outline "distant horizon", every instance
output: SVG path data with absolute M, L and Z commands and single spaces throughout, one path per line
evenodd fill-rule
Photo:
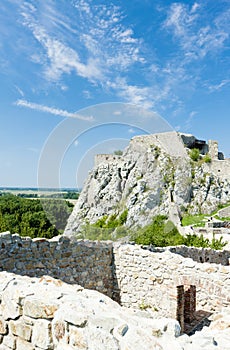
M 50 191 L 48 190 L 57 191 L 65 191 L 69 190 L 74 191 L 80 191 L 81 189 L 82 188 L 65 187 L 60 188 L 50 187 L 38 188 L 40 187 L 20 186 L 2 186 L 1 188 L 0 186 L 0 191 L 3 190 L 26 190 L 43 191 Z

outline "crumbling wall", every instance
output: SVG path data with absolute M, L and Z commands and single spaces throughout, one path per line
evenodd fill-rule
M 106 242 L 87 241 L 81 240 L 75 241 L 63 236 L 59 236 L 49 240 L 40 238 L 32 239 L 28 237 L 21 237 L 17 234 L 13 235 L 9 233 L 2 233 L 0 236 L 0 271 L 6 271 L 15 273 L 21 275 L 25 275 L 33 277 L 37 277 L 47 275 L 54 277 L 71 284 L 79 284 L 85 288 L 94 289 L 112 297 L 113 293 L 113 264 L 112 243 Z
M 150 309 L 156 318 L 164 316 L 178 319 L 183 329 L 185 323 L 193 319 L 196 311 L 212 312 L 221 310 L 225 306 L 230 307 L 230 266 L 224 262 L 228 262 L 229 252 L 223 252 L 183 247 L 159 248 L 144 249 L 137 245 L 106 242 L 74 241 L 62 236 L 50 240 L 42 239 L 33 239 L 3 232 L 0 236 L 0 270 L 33 277 L 40 277 L 48 275 L 71 284 L 78 284 L 85 288 L 97 290 L 118 301 L 124 306 L 139 309 Z M 18 310 L 12 309 L 9 302 L 7 312 L 17 314 Z M 0 324 L 0 335 L 5 333 L 4 324 L 1 332 L 1 321 Z M 17 327 L 18 323 L 16 324 L 9 325 L 6 327 Z M 200 257 L 204 257 L 206 262 L 202 263 Z M 46 322 L 41 322 L 44 327 Z
M 191 286 L 195 286 L 196 290 L 196 309 L 209 312 L 221 310 L 223 306 L 230 306 L 230 300 L 229 296 L 230 290 L 230 285 L 229 281 L 230 273 L 230 266 L 223 266 L 218 264 L 202 263 L 196 262 L 190 258 L 185 258 L 178 254 L 174 254 L 169 250 L 165 250 L 153 252 L 135 245 L 115 245 L 114 250 L 114 255 L 116 270 L 116 276 L 122 305 L 135 308 L 144 308 L 152 310 L 156 317 L 169 316 L 167 317 L 177 318 L 178 304 L 177 286 L 184 286 L 185 289 Z

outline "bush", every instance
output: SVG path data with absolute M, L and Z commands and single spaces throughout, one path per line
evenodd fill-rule
M 195 148 L 191 149 L 189 154 L 191 159 L 194 161 L 198 161 L 200 157 L 200 153 L 199 149 Z
M 114 153 L 114 155 L 122 156 L 123 152 L 122 150 L 115 150 Z
M 123 226 L 125 223 L 127 219 L 128 213 L 128 209 L 126 209 L 118 216 L 117 214 L 113 214 L 109 216 L 105 215 L 98 220 L 98 221 L 93 224 L 88 224 L 88 223 L 84 226 L 83 226 L 79 235 L 78 234 L 78 238 L 90 239 L 91 240 L 116 240 L 120 238 L 124 237 L 128 235 L 128 229 Z
M 184 243 L 184 238 L 178 231 L 171 221 L 167 221 L 167 216 L 158 215 L 153 219 L 152 223 L 140 229 L 134 234 L 132 238 L 137 244 L 148 245 L 152 245 L 160 247 L 175 245 L 180 245 Z
M 181 235 L 173 224 L 173 223 L 167 220 L 167 217 L 158 215 L 154 218 L 151 224 L 144 227 L 138 230 L 132 237 L 136 244 L 147 245 L 153 245 L 157 247 L 173 246 L 182 245 L 197 247 L 205 248 L 218 249 L 222 249 L 227 243 L 222 241 L 222 237 L 218 240 L 214 238 L 210 241 L 206 238 L 203 237 L 203 235 L 199 236 L 195 234 L 189 235 L 185 237 Z
M 209 154 L 205 154 L 207 155 L 204 155 L 203 160 L 205 163 L 211 163 L 211 158 Z

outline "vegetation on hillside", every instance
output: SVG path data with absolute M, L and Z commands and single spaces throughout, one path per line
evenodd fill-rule
M 200 159 L 200 153 L 199 149 L 195 148 L 194 148 L 190 150 L 189 154 L 191 159 L 196 162 L 197 161 Z
M 125 226 L 128 214 L 128 209 L 126 209 L 120 214 L 115 214 L 108 216 L 104 216 L 93 224 L 85 223 L 77 237 L 92 240 L 117 240 L 123 237 L 142 245 L 153 245 L 159 247 L 182 245 L 199 247 L 217 249 L 222 249 L 226 244 L 222 239 L 222 237 L 218 240 L 214 238 L 210 241 L 202 236 L 198 236 L 195 234 L 189 235 L 185 237 L 180 234 L 172 222 L 168 221 L 167 217 L 161 215 L 154 217 L 150 224 L 131 232 Z M 69 216 L 74 206 L 70 203 L 62 200 L 54 199 L 34 200 L 23 198 L 10 194 L 2 194 L 0 197 L 0 232 L 9 231 L 12 233 L 17 233 L 23 236 L 51 238 L 63 232 Z M 184 218 L 184 224 L 202 223 L 204 216 L 193 216 Z
M 86 223 L 81 229 L 81 231 L 77 237 L 80 238 L 94 240 L 112 240 L 114 241 L 129 235 L 128 229 L 124 225 L 127 219 L 128 209 L 126 209 L 119 215 L 113 214 L 109 216 L 105 215 L 93 224 Z
M 133 241 L 137 244 L 144 245 L 152 245 L 158 247 L 173 246 L 182 245 L 215 249 L 222 249 L 227 244 L 221 239 L 223 238 L 217 239 L 213 238 L 211 241 L 203 237 L 203 235 L 199 236 L 195 234 L 189 235 L 185 237 L 180 234 L 172 222 L 168 221 L 166 216 L 159 215 L 153 218 L 152 222 L 150 224 L 138 229 L 132 231 L 126 228 L 124 224 L 126 221 L 128 212 L 127 209 L 119 216 L 114 215 L 108 216 L 104 216 L 93 224 L 86 223 L 81 229 L 81 232 L 77 234 L 77 238 L 80 238 L 94 240 L 117 240 L 123 237 L 127 237 L 127 240 Z
M 189 235 L 185 237 L 180 234 L 177 229 L 172 222 L 168 221 L 166 216 L 158 216 L 154 217 L 152 223 L 142 228 L 135 232 L 132 238 L 137 244 L 148 245 L 153 245 L 159 247 L 171 246 L 182 245 L 198 247 L 216 249 L 223 249 L 227 242 L 223 242 L 223 238 L 217 239 L 213 238 L 211 241 L 208 239 L 203 237 L 203 235 L 199 236 L 195 234 Z
M 62 200 L 54 199 L 39 200 L 35 199 L 32 200 L 23 198 L 10 194 L 4 194 L 0 196 L 0 232 L 9 231 L 12 233 L 17 233 L 22 236 L 39 237 L 51 238 L 63 232 L 69 216 L 73 208 L 73 204 Z
M 193 225 L 195 227 L 204 227 L 205 225 L 205 217 L 208 215 L 202 214 L 192 215 L 186 214 L 182 219 L 182 226 L 188 226 Z

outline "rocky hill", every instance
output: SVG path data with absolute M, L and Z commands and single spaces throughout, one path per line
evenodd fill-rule
M 96 156 L 94 169 L 89 173 L 78 201 L 68 221 L 65 234 L 71 236 L 76 232 L 87 222 L 94 223 L 104 216 L 118 216 L 126 210 L 127 218 L 125 225 L 129 227 L 142 226 L 150 222 L 153 216 L 160 214 L 166 214 L 177 224 L 181 215 L 186 211 L 193 214 L 198 213 L 211 213 L 220 204 L 224 204 L 230 200 L 230 159 L 224 159 L 223 154 L 218 151 L 218 143 L 214 141 L 205 142 L 190 135 L 173 132 L 166 133 L 138 136 L 131 139 L 129 144 L 121 156 L 104 154 Z M 194 149 L 199 150 L 198 159 L 192 153 Z

